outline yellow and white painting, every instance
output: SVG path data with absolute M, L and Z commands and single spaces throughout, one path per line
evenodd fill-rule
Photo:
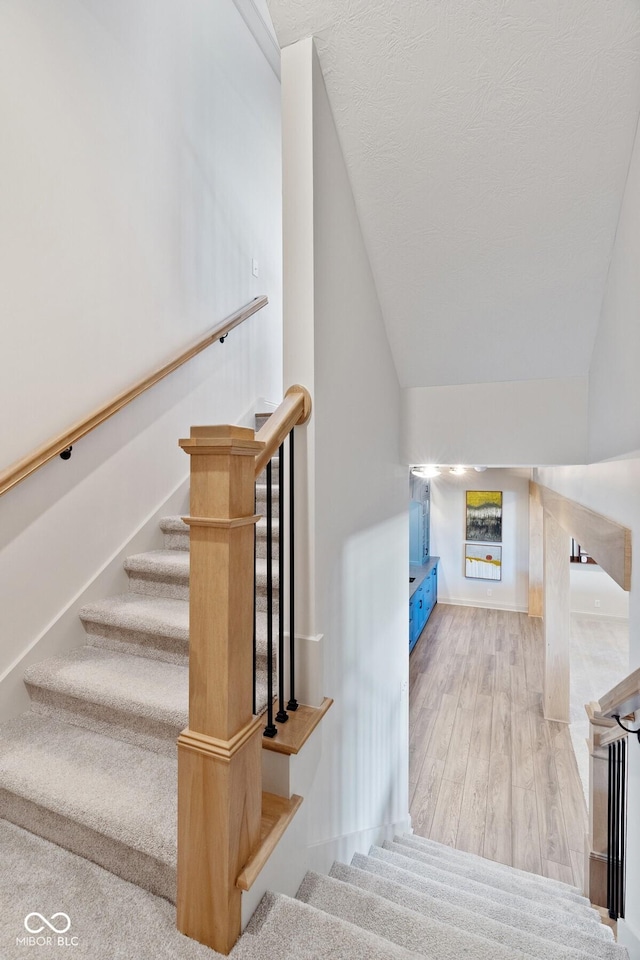
M 474 544 L 466 543 L 465 548 L 465 577 L 501 581 L 501 570 L 502 548 L 491 544 Z
M 502 491 L 471 491 L 467 490 L 466 495 L 466 541 L 477 541 L 502 542 Z

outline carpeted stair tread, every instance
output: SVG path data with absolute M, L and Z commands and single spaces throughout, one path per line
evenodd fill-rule
M 152 749 L 165 749 L 173 755 L 178 734 L 188 725 L 188 666 L 155 659 L 133 656 L 91 646 L 86 646 L 64 656 L 43 661 L 29 667 L 25 674 L 25 682 L 37 708 L 55 716 L 57 710 L 61 719 Z
M 547 903 L 549 899 L 549 891 L 535 883 L 535 881 L 523 880 L 519 877 L 501 874 L 493 869 L 493 861 L 482 862 L 460 861 L 440 857 L 395 841 L 385 842 L 384 846 L 413 860 L 429 865 L 433 865 L 454 875 L 478 882 L 499 892 L 515 894 L 532 902 Z M 554 906 L 572 915 L 592 917 L 596 915 L 588 901 L 583 898 L 579 901 L 560 896 L 554 893 Z
M 331 916 L 306 904 L 282 894 L 266 893 L 242 936 L 230 954 L 231 960 L 273 960 L 280 957 L 284 960 L 372 960 L 417 960 L 425 955 L 409 951 L 352 924 Z
M 80 617 L 85 624 L 96 624 L 130 630 L 139 633 L 159 634 L 177 641 L 181 644 L 188 643 L 189 617 L 189 602 L 170 598 L 154 598 L 136 594 L 128 593 L 111 597 L 85 605 L 80 611 Z
M 474 958 L 474 960 L 522 960 L 526 955 L 515 948 L 489 940 L 472 932 L 459 929 L 426 915 L 419 915 L 405 907 L 393 904 L 381 897 L 335 878 L 308 872 L 297 894 L 297 898 L 336 917 L 356 925 L 413 952 L 440 960 L 457 960 L 462 957 Z
M 189 600 L 149 596 L 132 592 L 115 596 L 85 605 L 79 612 L 90 644 L 114 650 L 125 651 L 140 656 L 185 664 L 188 660 L 189 638 Z
M 380 871 L 380 862 L 372 861 L 366 864 L 370 869 L 355 866 L 356 862 L 363 865 L 370 859 L 357 854 L 350 866 L 335 862 L 330 872 L 330 876 L 371 892 L 422 915 L 428 915 L 452 926 L 473 931 L 488 939 L 512 946 L 533 957 L 598 957 L 602 960 L 624 960 L 624 951 L 616 945 L 584 934 L 575 928 L 540 920 L 502 906 L 492 911 L 488 901 L 449 889 L 432 881 L 423 883 L 419 890 L 402 882 L 402 872 L 392 867 L 386 867 L 387 877 Z
M 588 906 L 590 901 L 582 894 L 578 888 L 560 881 L 518 869 L 502 863 L 484 858 L 413 834 L 404 834 L 393 838 L 394 842 L 411 847 L 429 854 L 442 857 L 464 865 L 471 865 L 475 864 L 485 869 L 492 869 L 502 876 L 534 884 L 546 890 L 555 896 L 562 896 Z
M 3 790 L 13 792 L 51 809 L 56 809 L 168 864 L 175 864 L 176 780 L 176 761 L 95 733 L 26 713 L 0 726 L 2 741 L 0 745 L 0 782 Z
M 267 500 L 267 487 L 266 482 L 257 482 L 255 490 L 256 508 L 256 512 L 262 516 L 266 516 L 267 510 L 266 504 Z M 272 485 L 272 516 L 275 518 L 279 516 L 279 484 L 274 482 Z
M 127 593 L 89 604 L 81 609 L 80 614 L 91 646 L 102 646 L 113 650 L 130 652 L 140 656 L 181 663 L 186 663 L 188 659 L 189 631 L 189 604 L 187 600 L 148 596 L 143 594 Z M 256 633 L 258 662 L 266 661 L 267 619 L 266 611 L 256 611 Z
M 126 558 L 124 565 L 125 570 L 130 574 L 144 575 L 152 579 L 183 583 L 188 585 L 189 575 L 190 558 L 188 552 L 160 549 L 138 554 L 134 554 Z
M 125 560 L 124 566 L 129 576 L 136 576 L 161 582 L 174 583 L 188 587 L 189 577 L 190 557 L 187 551 L 161 549 L 132 555 Z M 257 558 L 256 563 L 256 586 L 262 586 L 266 584 L 266 559 Z M 277 589 L 278 577 L 278 571 L 276 566 L 273 571 L 274 583 L 274 588 Z
M 3 868 L 0 872 L 0 901 L 3 906 L 0 916 L 0 955 L 5 960 L 21 957 L 29 958 L 68 954 L 80 960 L 173 960 L 216 960 L 220 955 L 178 932 L 175 925 L 175 908 L 168 901 L 124 880 L 99 866 L 4 820 L 0 820 L 0 845 Z M 67 947 L 16 944 L 16 939 L 25 936 L 24 919 L 35 909 L 48 918 L 61 911 L 68 914 L 71 926 L 66 936 L 77 938 L 77 942 Z
M 432 864 L 428 864 L 406 856 L 393 849 L 393 844 L 385 843 L 382 848 L 373 846 L 368 853 L 370 857 L 388 862 L 418 876 L 432 878 L 449 887 L 475 894 L 480 897 L 494 902 L 511 906 L 516 910 L 529 911 L 532 915 L 562 923 L 571 923 L 590 932 L 600 925 L 598 916 L 595 911 L 591 911 L 591 916 L 574 914 L 550 905 L 539 903 L 516 894 L 503 891 L 469 878 L 443 870 Z
M 382 848 L 371 848 L 376 855 L 370 856 L 355 853 L 352 859 L 352 867 L 400 885 L 406 889 L 435 900 L 439 900 L 486 916 L 498 921 L 540 936 L 547 936 L 546 930 L 552 930 L 554 941 L 571 945 L 578 933 L 587 945 L 592 939 L 610 941 L 613 937 L 610 928 L 601 923 L 577 924 L 565 914 L 556 915 L 554 911 L 531 912 L 526 902 L 514 897 L 496 901 L 485 897 L 479 884 L 473 889 L 464 889 L 459 885 L 451 885 L 449 875 L 437 876 L 427 873 L 416 873 L 410 869 L 406 869 Z
M 164 896 L 175 898 L 177 772 L 175 759 L 75 726 L 28 712 L 0 726 L 0 816 L 97 862 L 118 874 Z

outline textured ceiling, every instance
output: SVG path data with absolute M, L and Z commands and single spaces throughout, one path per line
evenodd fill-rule
M 403 387 L 585 375 L 588 370 L 640 105 L 640 4 L 634 0 L 268 0 L 281 47 L 314 34 L 356 201 L 398 372 Z

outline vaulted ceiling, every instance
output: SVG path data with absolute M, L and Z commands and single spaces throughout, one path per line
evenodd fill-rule
M 281 47 L 313 34 L 349 172 L 401 385 L 422 386 L 586 375 L 590 362 L 640 106 L 640 5 L 634 0 L 286 0 L 268 0 Z

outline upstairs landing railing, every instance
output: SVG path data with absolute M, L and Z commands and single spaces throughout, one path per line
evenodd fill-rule
M 627 776 L 628 738 L 640 740 L 640 734 L 633 724 L 633 714 L 640 709 L 640 668 L 602 697 L 598 703 L 589 704 L 586 708 L 590 723 L 590 737 L 589 830 L 586 847 L 588 855 L 585 876 L 585 891 L 593 903 L 606 907 L 611 919 L 625 918 L 625 884 L 627 801 Z

